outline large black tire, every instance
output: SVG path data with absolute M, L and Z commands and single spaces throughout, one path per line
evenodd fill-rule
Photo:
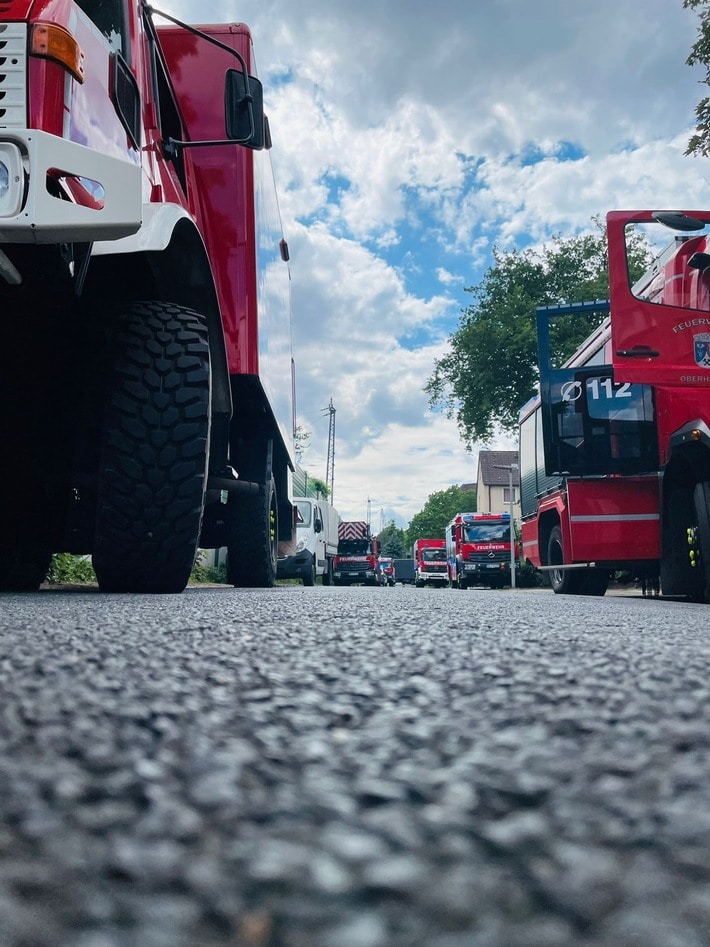
M 236 587 L 273 587 L 276 578 L 278 539 L 278 508 L 274 478 L 270 475 L 264 487 L 256 494 L 231 493 L 228 504 L 229 526 L 227 569 L 229 582 Z
M 602 596 L 606 593 L 609 582 L 609 573 L 602 570 L 590 568 L 581 574 L 581 585 L 580 594 L 588 596 Z
M 315 558 L 312 556 L 307 572 L 303 576 L 302 581 L 304 586 L 314 586 L 316 579 L 316 569 Z
M 702 598 L 706 603 L 710 603 L 710 481 L 705 481 L 697 484 L 694 491 L 694 502 L 697 525 L 697 534 L 700 556 L 699 568 L 702 570 L 698 585 L 702 587 Z
M 551 587 L 556 594 L 581 594 L 582 583 L 580 573 L 576 571 L 559 569 L 549 571 Z M 548 565 L 552 566 L 565 564 L 562 540 L 562 533 L 559 526 L 555 526 L 551 531 L 548 543 Z
M 3 547 L 0 551 L 0 591 L 36 591 L 47 576 L 51 560 L 52 553 L 48 550 L 39 548 L 34 550 L 16 548 L 12 550 Z
M 210 368 L 207 326 L 202 315 L 183 307 L 158 301 L 131 304 L 119 315 L 112 338 L 106 405 L 99 466 L 96 530 L 92 561 L 101 590 L 115 592 L 177 593 L 184 590 L 194 564 L 204 507 L 210 428 Z

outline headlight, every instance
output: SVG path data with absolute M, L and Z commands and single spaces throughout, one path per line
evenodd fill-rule
M 17 215 L 21 209 L 23 194 L 23 174 L 21 154 L 19 149 L 15 144 L 3 141 L 0 145 L 0 216 L 8 217 Z

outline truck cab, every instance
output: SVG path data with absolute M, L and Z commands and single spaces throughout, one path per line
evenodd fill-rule
M 446 528 L 446 544 L 449 584 L 460 589 L 466 589 L 473 585 L 482 585 L 497 589 L 511 583 L 511 544 L 514 540 L 512 533 L 510 513 L 460 513 L 455 516 Z
M 420 588 L 426 585 L 443 586 L 448 585 L 448 576 L 446 543 L 444 539 L 419 539 L 414 542 L 413 553 L 416 568 L 415 579 L 415 586 Z
M 294 501 L 296 508 L 296 554 L 278 558 L 277 567 L 277 579 L 300 578 L 305 586 L 313 586 L 319 576 L 324 586 L 332 584 L 333 561 L 338 545 L 338 513 L 326 500 L 304 497 L 295 497 Z
M 339 524 L 338 531 L 339 539 L 337 553 L 333 565 L 333 580 L 335 585 L 349 585 L 359 583 L 378 586 L 381 584 L 381 572 L 379 560 L 379 545 L 377 539 L 371 535 L 369 522 L 361 521 L 344 521 Z

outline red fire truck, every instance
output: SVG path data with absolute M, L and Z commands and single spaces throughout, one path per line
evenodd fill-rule
M 415 540 L 412 551 L 416 569 L 415 578 L 415 587 L 423 587 L 428 584 L 442 586 L 447 586 L 449 578 L 448 574 L 446 544 L 445 539 L 433 539 L 422 538 Z
M 369 585 L 381 585 L 381 569 L 379 561 L 379 545 L 377 539 L 371 535 L 370 526 L 366 521 L 343 521 L 338 524 L 339 541 L 337 554 L 333 562 L 333 585 L 348 585 L 358 583 Z
M 520 453 L 523 550 L 526 560 L 547 573 L 555 593 L 603 595 L 614 570 L 625 570 L 641 580 L 659 582 L 663 594 L 710 602 L 710 212 L 617 211 L 607 214 L 610 287 L 610 300 L 540 308 L 537 312 L 540 394 L 520 411 Z M 569 360 L 559 366 L 555 358 L 555 333 L 561 319 L 588 317 L 590 313 L 600 313 L 601 321 Z M 642 233 L 658 253 L 649 271 L 633 285 L 628 275 L 627 246 L 629 235 Z M 668 231 L 669 227 L 677 233 L 668 245 Z
M 450 586 L 465 590 L 472 585 L 481 585 L 498 588 L 511 584 L 511 542 L 515 540 L 511 533 L 511 519 L 508 513 L 485 513 L 471 512 L 457 514 L 446 527 L 446 551 L 448 567 L 448 578 Z M 518 560 L 517 549 L 514 549 L 514 560 Z
M 270 586 L 274 580 L 278 542 L 291 542 L 295 528 L 290 479 L 294 465 L 289 273 L 269 155 L 270 138 L 260 81 L 254 76 L 250 31 L 242 24 L 189 26 L 139 0 L 9 0 L 0 6 L 0 273 L 5 361 L 0 378 L 0 436 L 4 460 L 0 477 L 0 589 L 33 589 L 44 579 L 52 552 L 90 554 L 103 591 L 179 592 L 186 586 L 198 547 L 228 547 L 230 581 L 236 585 Z

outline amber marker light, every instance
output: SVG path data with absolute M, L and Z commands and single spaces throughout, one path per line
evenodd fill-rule
M 54 60 L 64 66 L 78 82 L 83 83 L 84 79 L 84 55 L 75 38 L 64 28 L 55 24 L 43 23 L 35 23 L 32 28 L 30 43 L 30 54 Z
M 697 441 L 701 439 L 702 435 L 701 436 L 701 431 L 697 429 L 693 429 L 690 435 L 691 439 Z

